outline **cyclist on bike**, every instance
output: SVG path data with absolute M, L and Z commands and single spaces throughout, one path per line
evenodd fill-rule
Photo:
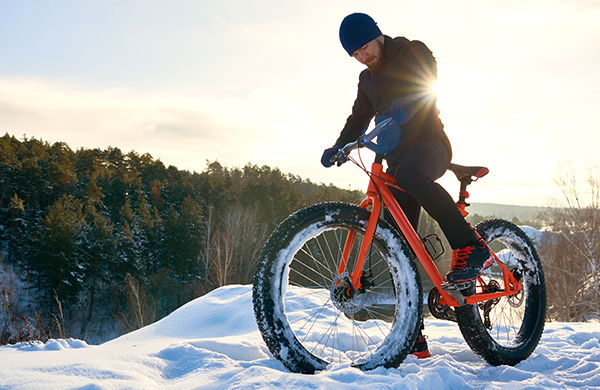
M 430 50 L 421 41 L 411 41 L 404 37 L 393 38 L 383 35 L 376 23 L 370 16 L 362 13 L 354 13 L 346 17 L 341 24 L 339 32 L 342 45 L 349 55 L 367 67 L 359 76 L 358 93 L 350 115 L 334 146 L 324 151 L 321 161 L 325 167 L 332 167 L 331 159 L 347 143 L 355 141 L 367 128 L 373 117 L 376 123 L 391 116 L 396 124 L 378 139 L 378 144 L 383 144 L 388 167 L 387 172 L 396 178 L 397 183 L 405 192 L 390 188 L 413 227 L 417 229 L 421 206 L 438 223 L 453 249 L 453 267 L 446 275 L 446 280 L 452 284 L 476 279 L 481 273 L 484 264 L 491 256 L 489 249 L 478 237 L 472 228 L 466 221 L 445 189 L 435 181 L 445 173 L 451 161 L 452 154 L 450 143 L 443 128 L 432 87 L 437 78 L 437 63 Z M 420 335 L 415 346 L 421 341 L 427 351 L 426 341 Z M 428 356 L 428 351 L 421 356 Z

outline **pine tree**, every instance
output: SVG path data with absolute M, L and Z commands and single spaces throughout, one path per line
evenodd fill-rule
M 68 303 L 73 303 L 78 293 L 82 290 L 85 270 L 83 255 L 81 250 L 82 236 L 85 222 L 82 212 L 82 207 L 73 197 L 65 195 L 49 208 L 47 213 L 42 220 L 42 224 L 38 230 L 37 235 L 31 243 L 32 256 L 28 261 L 38 283 L 40 293 L 45 299 L 45 304 L 53 311 L 57 304 L 56 300 Z
M 87 303 L 86 314 L 82 321 L 81 333 L 84 333 L 87 322 L 91 322 L 96 302 L 97 290 L 103 285 L 110 283 L 112 276 L 118 273 L 117 268 L 118 264 L 117 255 L 117 242 L 116 238 L 113 234 L 113 227 L 109 219 L 97 210 L 95 204 L 90 200 L 85 208 L 85 223 L 83 227 L 80 247 L 83 255 L 81 260 L 83 268 L 84 277 L 84 281 L 87 291 Z

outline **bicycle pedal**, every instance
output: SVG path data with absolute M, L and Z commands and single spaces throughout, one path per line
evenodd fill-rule
M 441 284 L 441 288 L 446 292 L 452 296 L 457 302 L 459 306 L 464 306 L 467 304 L 466 297 L 462 291 L 470 292 L 475 285 L 475 281 L 467 281 L 465 282 L 454 283 L 444 282 Z

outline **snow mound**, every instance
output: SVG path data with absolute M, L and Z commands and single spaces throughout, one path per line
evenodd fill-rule
M 529 226 L 519 226 L 531 240 L 534 244 L 539 244 L 542 236 L 545 233 Z
M 590 389 L 600 387 L 600 326 L 596 323 L 549 323 L 538 348 L 530 358 L 514 367 L 491 367 L 481 360 L 468 348 L 455 324 L 436 320 L 425 321 L 432 358 L 419 360 L 411 356 L 397 369 L 378 369 L 368 372 L 362 372 L 347 365 L 335 365 L 315 375 L 290 374 L 277 360 L 273 359 L 263 342 L 253 317 L 250 286 L 228 286 L 216 290 L 187 304 L 160 321 L 98 346 L 90 346 L 79 340 L 51 340 L 47 342 L 0 347 L 0 389 L 184 389 L 203 388 L 218 389 L 283 388 L 306 389 L 322 388 L 333 389 L 371 389 L 375 388 L 438 389 L 566 389 L 575 388 Z

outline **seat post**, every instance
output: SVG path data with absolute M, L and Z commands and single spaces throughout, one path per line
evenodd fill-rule
M 489 173 L 489 169 L 487 167 L 479 166 L 463 166 L 451 163 L 448 169 L 452 171 L 460 182 L 461 183 L 459 195 L 459 199 L 457 202 L 457 206 L 464 218 L 470 214 L 465 210 L 469 205 L 466 201 L 469 197 L 467 190 L 468 185 Z
M 467 212 L 465 208 L 471 205 L 465 201 L 469 198 L 469 194 L 467 190 L 467 186 L 473 181 L 470 179 L 464 179 L 460 181 L 461 185 L 460 186 L 459 199 L 457 203 L 457 205 L 461 213 L 465 219 L 469 214 L 468 210 Z

